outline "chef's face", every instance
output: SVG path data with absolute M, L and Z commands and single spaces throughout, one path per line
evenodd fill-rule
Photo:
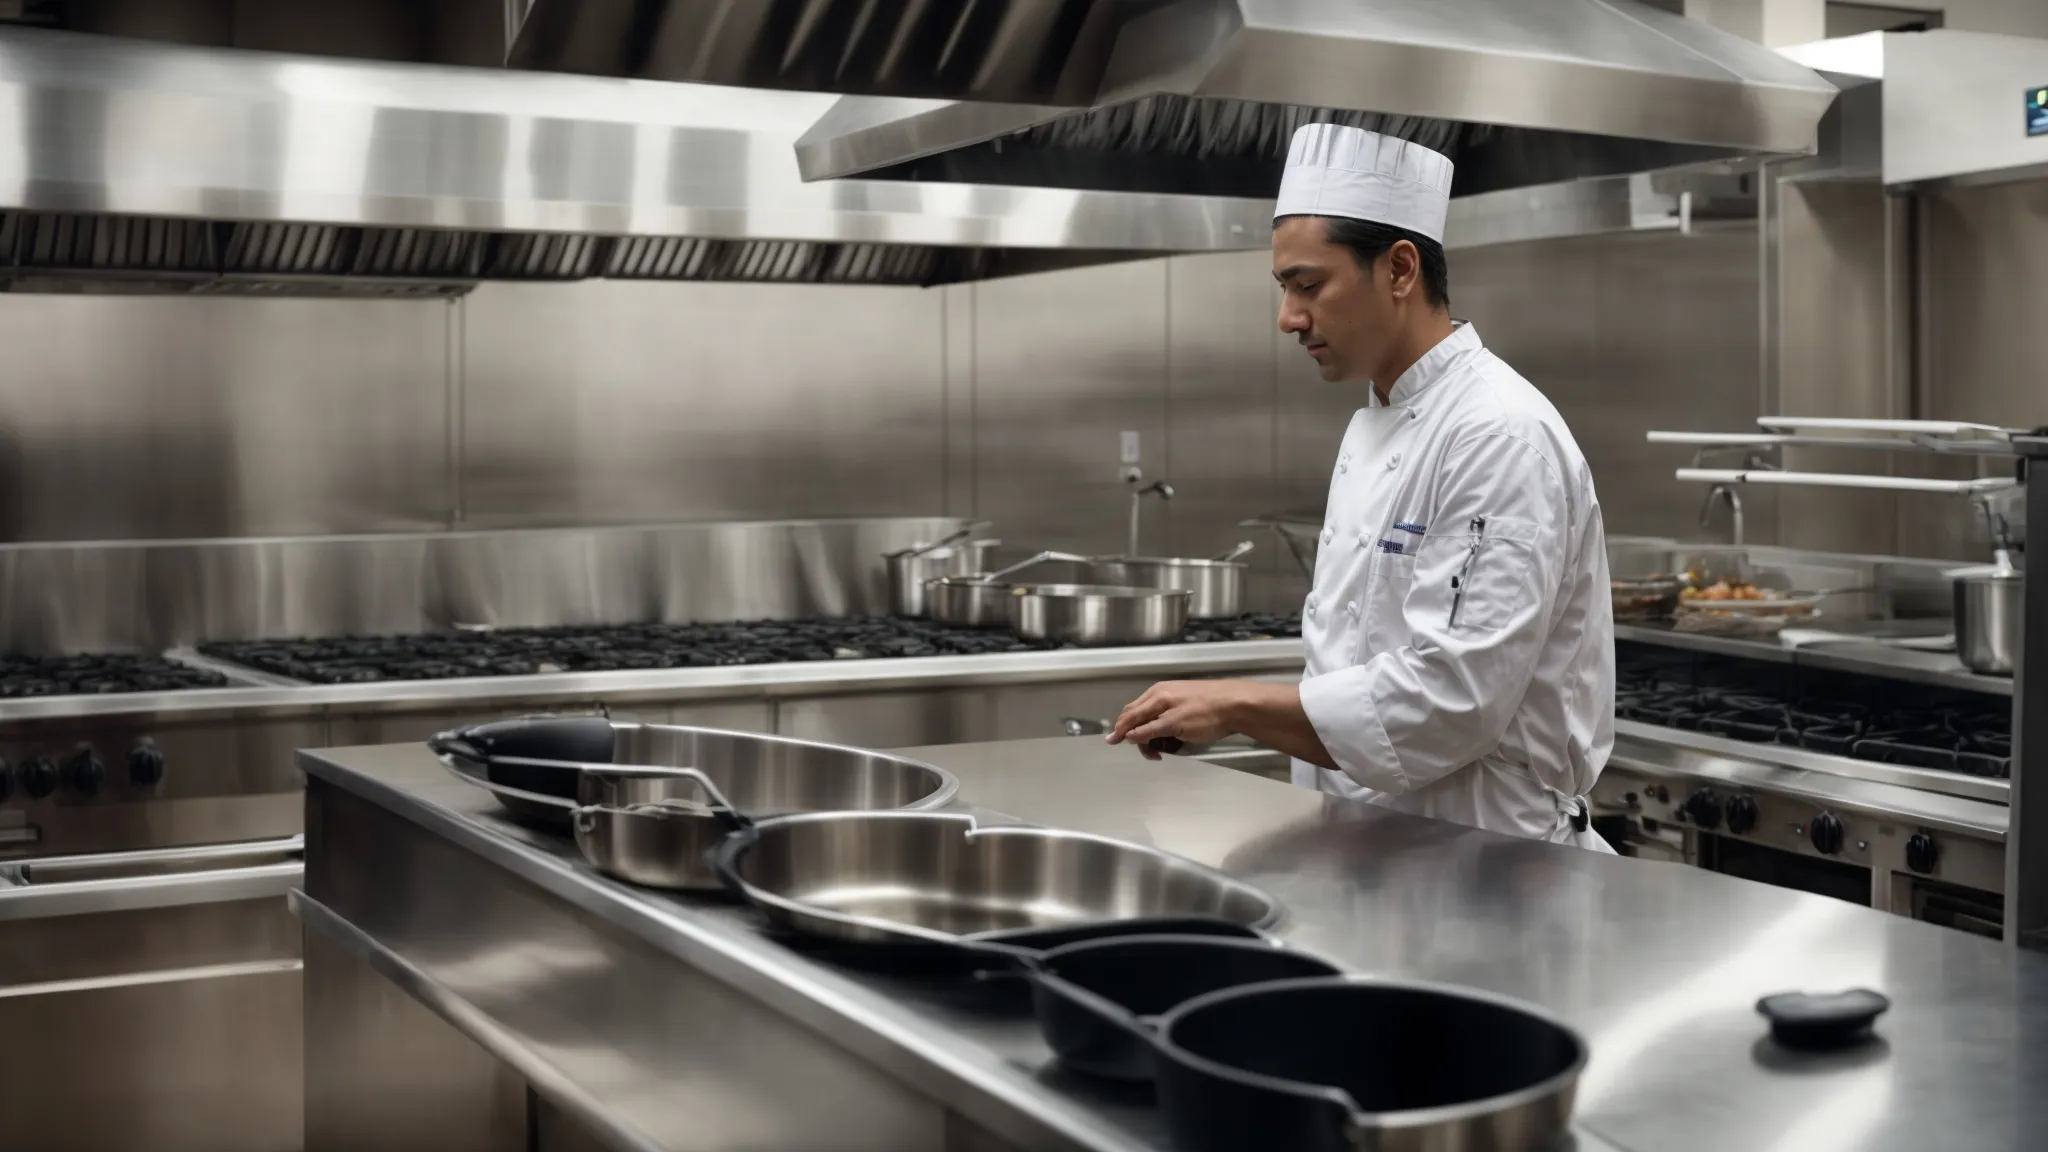
M 1324 381 L 1370 381 L 1374 368 L 1384 361 L 1395 338 L 1400 298 L 1399 256 L 1405 246 L 1412 280 L 1417 262 L 1412 245 L 1398 245 L 1365 267 L 1350 248 L 1329 242 L 1324 218 L 1292 215 L 1276 223 L 1272 238 L 1274 274 L 1284 292 L 1278 320 L 1282 332 L 1295 336 L 1317 364 Z

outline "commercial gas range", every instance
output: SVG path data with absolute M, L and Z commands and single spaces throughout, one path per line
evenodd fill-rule
M 516 629 L 475 629 L 426 635 L 324 638 L 202 644 L 198 650 L 207 657 L 306 683 L 330 684 L 685 668 L 707 668 L 850 659 L 888 659 L 1049 651 L 1057 646 L 1024 642 L 1004 631 L 951 628 L 916 619 L 877 617 L 668 624 L 656 623 Z M 1178 638 L 1179 643 L 1210 643 L 1299 637 L 1299 615 L 1249 614 L 1235 619 L 1192 623 Z
M 1682 861 L 1717 871 L 1831 896 L 1993 936 L 2001 924 L 2008 784 L 2012 764 L 2011 699 L 1993 693 L 1623 640 L 1618 646 L 1616 751 L 1592 797 L 1596 825 L 1626 853 Z

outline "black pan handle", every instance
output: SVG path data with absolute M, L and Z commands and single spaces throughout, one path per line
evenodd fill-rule
M 1117 1003 L 1034 965 L 1025 974 L 1039 989 L 1156 1049 L 1160 1046 L 1161 1038 L 1157 1029 L 1151 1022 Z
M 485 758 L 481 752 L 466 739 L 466 729 L 458 729 L 436 734 L 426 741 L 429 750 L 438 756 L 454 757 L 481 763 Z
M 748 899 L 748 885 L 738 872 L 738 861 L 758 842 L 759 830 L 757 825 L 750 823 L 730 833 L 712 852 L 709 863 L 720 881 L 729 891 L 743 899 Z
M 1271 940 L 1258 930 L 1236 922 L 1214 917 L 1146 917 L 1092 922 L 1060 927 L 1005 930 L 973 937 L 978 942 L 995 943 L 1045 952 L 1062 945 L 1106 938 L 1142 935 L 1176 935 Z

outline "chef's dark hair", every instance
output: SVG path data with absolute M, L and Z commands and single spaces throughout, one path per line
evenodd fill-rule
M 1427 300 L 1434 308 L 1448 308 L 1448 270 L 1444 251 L 1440 243 L 1406 229 L 1347 217 L 1323 217 L 1327 242 L 1350 249 L 1361 268 L 1368 269 L 1398 241 L 1406 239 L 1418 250 L 1422 282 Z

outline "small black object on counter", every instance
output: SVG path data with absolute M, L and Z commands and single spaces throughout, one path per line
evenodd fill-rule
M 1802 1051 L 1832 1051 L 1872 1041 L 1874 1020 L 1890 1008 L 1889 998 L 1869 989 L 1855 989 L 1832 994 L 1782 993 L 1759 999 L 1756 1009 L 1770 1021 L 1772 1038 L 1782 1047 Z

